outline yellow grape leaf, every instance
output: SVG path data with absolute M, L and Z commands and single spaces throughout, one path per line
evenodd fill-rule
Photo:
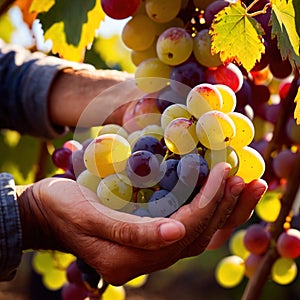
M 249 72 L 254 66 L 256 62 L 260 60 L 261 56 L 265 51 L 265 47 L 262 41 L 262 35 L 263 31 L 260 24 L 254 19 L 247 16 L 245 6 L 244 8 L 239 1 L 226 7 L 217 14 L 212 24 L 209 32 L 212 38 L 212 54 L 220 53 L 221 62 L 227 63 L 235 61 L 237 64 L 242 65 Z
M 134 64 L 132 63 L 131 58 L 131 51 L 123 45 L 120 35 L 116 34 L 108 38 L 100 37 L 96 39 L 94 45 L 94 49 L 101 57 L 109 67 L 113 68 L 116 66 L 120 66 L 122 70 L 132 73 L 134 72 L 136 68 Z
M 297 94 L 295 98 L 296 107 L 294 113 L 294 117 L 296 120 L 297 125 L 300 125 L 300 88 L 299 86 Z
M 55 4 L 48 12 L 39 14 L 38 17 L 40 20 L 45 33 L 44 36 L 45 40 L 49 39 L 53 42 L 52 52 L 57 53 L 62 57 L 69 60 L 79 62 L 83 61 L 85 50 L 94 40 L 96 31 L 99 27 L 101 22 L 104 18 L 104 14 L 99 0 L 78 0 L 74 1 L 68 0 L 56 0 Z
M 32 0 L 32 2 L 30 8 L 30 12 L 33 12 L 38 13 L 50 11 L 48 10 L 55 4 L 55 0 Z
M 0 17 L 0 38 L 6 42 L 7 43 L 9 43 L 10 42 L 12 33 L 16 30 L 16 29 L 12 23 L 8 14 L 6 13 Z

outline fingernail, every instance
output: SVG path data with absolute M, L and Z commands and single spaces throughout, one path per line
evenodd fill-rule
M 253 191 L 255 199 L 260 199 L 264 194 L 266 190 L 266 189 L 265 187 L 261 187 Z
M 160 230 L 160 234 L 163 239 L 164 240 L 168 242 L 178 240 L 184 236 L 184 225 L 178 222 L 167 222 L 169 223 L 165 223 L 161 224 L 159 230 Z
M 238 197 L 242 191 L 244 189 L 245 185 L 243 182 L 239 182 L 241 183 L 234 184 L 230 189 L 231 194 L 235 197 Z

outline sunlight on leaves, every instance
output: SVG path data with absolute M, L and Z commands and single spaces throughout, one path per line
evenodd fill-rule
M 265 51 L 265 47 L 262 41 L 262 29 L 259 23 L 255 20 L 247 16 L 245 8 L 239 2 L 230 5 L 217 14 L 212 24 L 210 31 L 212 38 L 212 52 L 215 54 L 220 52 L 220 58 L 224 63 L 235 62 L 240 65 L 243 65 L 247 71 L 250 71 L 254 66 L 256 62 L 260 60 L 261 56 Z
M 300 125 L 300 88 L 299 86 L 297 94 L 295 98 L 296 107 L 294 113 L 294 117 L 296 120 L 297 125 Z

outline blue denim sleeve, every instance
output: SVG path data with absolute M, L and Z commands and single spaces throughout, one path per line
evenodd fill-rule
M 32 53 L 21 47 L 4 44 L 0 39 L 0 128 L 17 130 L 22 134 L 29 134 L 35 136 L 41 136 L 47 138 L 54 138 L 64 133 L 67 128 L 56 126 L 49 121 L 47 101 L 48 96 L 51 85 L 57 73 L 64 68 L 85 69 L 94 68 L 90 65 L 73 63 L 53 56 L 48 56 L 39 52 Z
M 21 224 L 16 194 L 15 189 L 15 185 L 13 177 L 7 173 L 0 173 L 0 281 L 7 281 L 13 279 L 16 273 L 17 268 L 20 264 L 22 253 L 22 235 Z

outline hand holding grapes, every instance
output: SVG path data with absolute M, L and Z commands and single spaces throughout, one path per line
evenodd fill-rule
M 229 169 L 223 164 L 219 164 L 211 172 L 205 185 L 191 203 L 182 207 L 169 218 L 144 218 L 115 211 L 101 205 L 93 192 L 68 179 L 54 178 L 44 179 L 28 187 L 17 187 L 18 200 L 23 230 L 23 248 L 48 249 L 57 249 L 73 253 L 97 270 L 105 280 L 113 284 L 122 284 L 139 275 L 151 272 L 165 268 L 182 258 L 199 254 L 204 251 L 210 241 L 220 242 L 220 230 L 214 241 L 214 234 L 220 229 L 226 231 L 244 222 L 250 215 L 257 202 L 267 188 L 263 181 L 255 181 L 245 185 L 242 179 L 238 177 L 227 178 Z

